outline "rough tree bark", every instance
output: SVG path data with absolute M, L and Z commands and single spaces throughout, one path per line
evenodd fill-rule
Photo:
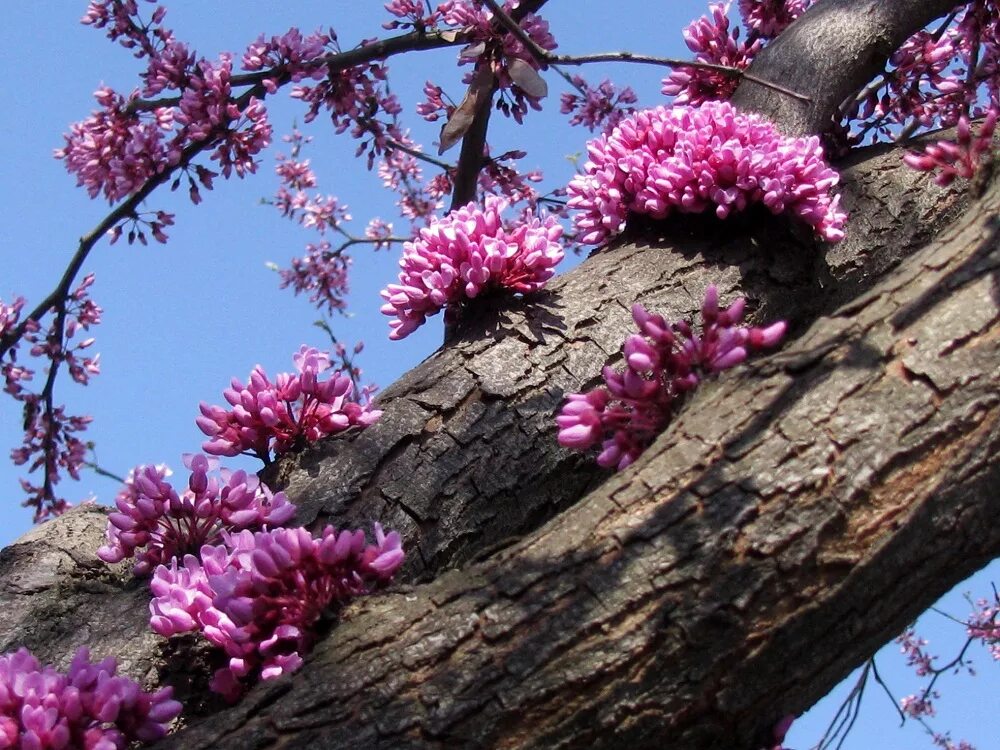
M 410 558 L 401 587 L 349 607 L 298 675 L 259 686 L 230 710 L 204 703 L 205 659 L 190 667 L 190 643 L 167 646 L 147 629 L 146 588 L 95 560 L 105 518 L 98 509 L 81 509 L 37 529 L 0 553 L 0 651 L 27 644 L 44 660 L 64 664 L 78 645 L 119 655 L 125 672 L 150 682 L 176 682 L 193 709 L 189 725 L 163 747 L 601 747 L 758 748 L 778 717 L 804 709 L 943 591 L 999 553 L 997 451 L 1000 440 L 1000 244 L 1000 186 L 970 197 L 963 188 L 941 189 L 900 165 L 898 149 L 870 149 L 845 170 L 844 193 L 852 218 L 844 244 L 818 251 L 783 220 L 755 213 L 729 224 L 685 219 L 662 225 L 640 225 L 530 300 L 503 302 L 464 323 L 455 340 L 384 392 L 381 422 L 361 433 L 319 445 L 278 465 L 271 475 L 300 506 L 299 522 L 367 524 L 374 518 L 405 531 Z M 710 281 L 727 297 L 746 293 L 759 318 L 791 320 L 793 341 L 779 353 L 702 389 L 665 434 L 630 470 L 614 477 L 556 446 L 553 416 L 565 391 L 591 387 L 629 328 L 628 307 L 637 299 L 669 316 L 692 314 Z M 798 22 L 797 43 L 754 71 L 780 75 L 786 60 L 818 54 L 834 11 L 871 3 L 824 0 Z M 894 0 L 885 14 L 869 14 L 875 55 L 908 24 L 922 25 L 907 0 Z M 775 114 L 789 131 L 804 127 L 790 114 Z

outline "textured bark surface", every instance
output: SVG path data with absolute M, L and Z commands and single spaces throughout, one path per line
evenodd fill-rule
M 741 109 L 759 112 L 780 125 L 786 133 L 801 135 L 827 132 L 833 123 L 833 116 L 843 102 L 862 88 L 883 70 L 887 59 L 911 34 L 960 4 L 953 0 L 821 0 L 759 53 L 749 69 L 761 78 L 808 97 L 807 102 L 750 81 L 744 81 L 732 101 Z
M 427 578 L 440 568 L 459 563 L 506 538 L 522 534 L 569 505 L 608 475 L 587 458 L 558 448 L 553 417 L 565 393 L 594 386 L 607 359 L 618 356 L 626 332 L 633 327 L 629 310 L 636 299 L 669 317 L 691 316 L 698 310 L 706 284 L 717 283 L 725 299 L 746 294 L 761 320 L 788 319 L 798 331 L 871 285 L 876 277 L 938 233 L 965 206 L 964 188 L 942 189 L 901 163 L 899 149 L 872 149 L 872 155 L 844 171 L 844 204 L 854 217 L 843 244 L 817 250 L 809 240 L 790 237 L 786 221 L 761 212 L 730 223 L 700 222 L 686 216 L 673 224 L 635 227 L 634 235 L 591 257 L 578 268 L 553 281 L 544 297 L 513 301 L 497 316 L 467 322 L 465 336 L 427 359 L 379 396 L 384 413 L 378 424 L 350 439 L 329 441 L 290 458 L 281 468 L 281 484 L 299 506 L 302 523 L 319 518 L 339 525 L 369 524 L 374 519 L 404 532 L 412 550 L 409 573 Z
M 409 590 L 376 597 L 352 607 L 298 675 L 274 685 L 260 685 L 238 706 L 167 739 L 164 748 L 338 747 L 527 747 L 756 748 L 778 717 L 801 711 L 945 590 L 1000 552 L 1000 463 L 1000 189 L 995 188 L 959 222 L 855 302 L 820 320 L 780 355 L 705 389 L 641 459 L 523 541 L 475 565 Z
M 844 172 L 844 203 L 853 216 L 844 243 L 820 249 L 782 219 L 756 212 L 726 223 L 684 217 L 669 223 L 631 226 L 627 236 L 552 283 L 544 296 L 496 303 L 459 327 L 455 339 L 382 394 L 383 418 L 366 431 L 325 442 L 274 466 L 271 477 L 300 505 L 299 522 L 368 525 L 375 519 L 404 532 L 410 555 L 401 586 L 350 607 L 294 678 L 259 685 L 237 706 L 223 711 L 203 699 L 211 656 L 184 640 L 167 643 L 148 632 L 146 586 L 92 556 L 103 539 L 104 511 L 85 507 L 42 526 L 0 553 L 0 652 L 25 644 L 43 660 L 65 666 L 79 645 L 118 656 L 124 672 L 152 684 L 171 681 L 187 704 L 188 727 L 161 745 L 168 748 L 583 747 L 757 748 L 777 718 L 804 709 L 942 592 L 998 553 L 1000 376 L 999 188 L 971 199 L 960 185 L 944 191 L 901 165 L 899 149 L 869 149 Z M 773 357 L 703 387 L 668 431 L 630 471 L 610 477 L 591 461 L 557 447 L 553 417 L 565 392 L 590 388 L 631 327 L 629 308 L 636 299 L 669 317 L 695 314 L 707 283 L 717 283 L 725 299 L 745 293 L 758 320 L 786 317 L 792 325 L 788 346 Z M 805 116 L 782 104 L 775 110 L 785 129 L 820 128 L 817 112 L 840 103 L 824 88 L 871 65 L 869 57 L 953 3 L 822 0 L 788 35 L 787 46 L 754 64 L 756 73 L 799 87 L 784 68 L 796 55 L 814 105 Z M 872 33 L 860 39 L 830 36 L 849 22 Z M 742 87 L 745 105 L 765 112 L 773 103 Z

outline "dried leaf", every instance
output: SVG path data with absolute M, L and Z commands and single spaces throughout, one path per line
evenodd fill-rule
M 440 38 L 446 42 L 450 43 L 454 43 L 458 38 L 459 34 L 459 30 L 448 30 L 440 33 Z
M 547 83 L 530 64 L 521 58 L 507 58 L 507 66 L 509 74 L 514 83 L 524 91 L 528 96 L 539 99 L 546 97 L 548 93 Z
M 492 93 L 494 78 L 493 74 L 488 65 L 482 65 L 476 72 L 475 76 L 460 104 L 455 109 L 442 128 L 439 140 L 439 154 L 442 154 L 456 144 L 465 134 L 471 126 L 479 109 L 490 97 Z
M 481 42 L 469 45 L 463 48 L 459 53 L 459 58 L 471 60 L 478 58 L 485 52 L 486 48 L 485 42 Z

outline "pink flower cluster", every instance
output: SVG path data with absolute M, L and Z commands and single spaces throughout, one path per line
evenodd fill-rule
M 631 105 L 637 102 L 637 96 L 630 86 L 625 86 L 620 90 L 608 79 L 604 79 L 597 87 L 592 87 L 585 79 L 578 75 L 573 75 L 571 79 L 579 94 L 563 93 L 561 97 L 560 111 L 564 114 L 571 114 L 569 125 L 582 125 L 592 132 L 596 130 L 609 133 L 625 116 L 632 114 L 635 110 Z
M 416 240 L 405 243 L 398 284 L 390 284 L 380 294 L 387 301 L 381 308 L 382 313 L 397 318 L 390 322 L 390 338 L 396 340 L 403 338 L 415 330 L 431 315 L 446 307 L 455 315 L 463 301 L 491 291 L 503 289 L 517 294 L 538 291 L 554 273 L 554 266 L 564 257 L 559 241 L 563 230 L 553 216 L 536 217 L 529 213 L 513 227 L 506 226 L 500 216 L 509 202 L 496 196 L 487 196 L 482 211 L 471 203 L 431 222 L 429 226 L 420 230 Z
M 762 45 L 760 38 L 751 38 L 744 42 L 739 41 L 739 28 L 730 31 L 728 4 L 715 4 L 709 6 L 709 16 L 704 16 L 694 21 L 684 30 L 683 35 L 688 48 L 695 53 L 696 62 L 725 66 L 739 70 L 746 69 Z M 739 82 L 739 77 L 708 69 L 687 66 L 674 68 L 668 77 L 663 79 L 662 94 L 676 97 L 674 104 L 698 105 L 707 101 L 730 98 Z
M 813 0 L 739 0 L 738 7 L 744 24 L 751 34 L 766 39 L 772 39 L 781 33 L 811 5 Z
M 334 250 L 329 241 L 323 240 L 318 243 L 307 243 L 305 256 L 290 259 L 290 268 L 277 269 L 281 279 L 280 288 L 291 287 L 296 295 L 300 293 L 308 294 L 309 301 L 318 308 L 331 314 L 336 311 L 342 311 L 346 306 L 346 296 L 349 290 L 348 272 L 351 264 L 351 258 L 346 253 Z
M 529 49 L 516 37 L 495 24 L 492 11 L 482 7 L 481 3 L 464 0 L 453 0 L 438 7 L 446 24 L 461 28 L 468 36 L 468 44 L 459 55 L 460 64 L 489 65 L 503 94 L 496 107 L 520 124 L 529 107 L 540 109 L 539 100 L 519 84 L 542 66 Z M 558 46 L 550 31 L 548 22 L 535 14 L 529 13 L 518 23 L 526 35 L 540 48 L 550 52 Z M 518 5 L 517 0 L 506 0 L 502 7 L 508 14 Z M 475 74 L 471 72 L 464 77 L 464 83 L 471 83 Z
M 983 599 L 977 602 L 978 609 L 970 618 L 968 625 L 968 634 L 970 638 L 978 639 L 990 652 L 994 660 L 1000 661 L 1000 597 L 992 600 Z
M 889 70 L 864 89 L 842 113 L 841 129 L 846 146 L 878 140 L 898 140 L 900 130 L 909 135 L 934 128 L 958 127 L 961 135 L 953 141 L 941 141 L 906 159 L 907 163 L 921 171 L 940 169 L 937 179 L 940 184 L 948 184 L 957 176 L 969 177 L 975 170 L 983 153 L 991 148 L 989 134 L 993 129 L 1000 106 L 1000 2 L 996 0 L 975 0 L 958 6 L 945 25 L 922 30 L 914 34 L 891 56 Z M 979 137 L 970 137 L 969 120 L 987 117 Z
M 187 150 L 194 144 L 215 148 L 210 158 L 219 162 L 223 176 L 228 177 L 234 172 L 241 177 L 256 170 L 255 156 L 270 143 L 271 129 L 263 103 L 251 96 L 242 101 L 232 95 L 232 59 L 225 53 L 215 62 L 196 58 L 183 43 L 178 42 L 171 31 L 161 26 L 166 11 L 159 6 L 148 23 L 141 20 L 135 0 L 112 3 L 94 0 L 81 22 L 105 29 L 108 36 L 147 60 L 147 68 L 142 74 L 144 96 L 153 96 L 169 89 L 181 92 L 178 100 L 166 100 L 162 106 L 141 102 L 138 89 L 126 97 L 105 86 L 95 93 L 100 108 L 87 119 L 71 126 L 63 147 L 54 153 L 92 197 L 102 194 L 112 204 L 138 191 L 150 180 L 179 167 L 189 169 L 182 161 Z M 290 54 L 286 37 L 256 51 L 265 59 L 277 58 L 290 65 L 280 54 Z M 202 166 L 197 174 L 202 185 L 210 189 L 211 182 Z M 192 198 L 197 202 L 197 188 L 191 177 Z
M 762 203 L 775 215 L 786 211 L 812 227 L 820 238 L 832 242 L 841 240 L 847 216 L 839 207 L 839 195 L 831 195 L 831 189 L 839 182 L 839 175 L 826 164 L 818 137 L 787 138 L 763 117 L 739 113 L 729 102 L 707 102 L 698 107 L 681 106 L 640 111 L 622 121 L 611 133 L 588 143 L 589 158 L 582 171 L 568 184 L 569 208 L 578 210 L 573 219 L 582 244 L 600 244 L 623 229 L 630 214 L 643 214 L 659 220 L 674 212 L 697 213 L 713 208 L 721 219 L 754 203 Z
M 287 76 L 292 82 L 298 82 L 307 78 L 321 79 L 325 76 L 324 55 L 333 48 L 334 40 L 329 34 L 318 31 L 304 37 L 298 28 L 292 28 L 282 36 L 273 36 L 268 40 L 262 35 L 254 42 L 249 45 L 242 59 L 243 70 L 252 71 L 271 69 L 275 71 L 275 77 L 264 79 L 263 84 L 268 93 L 276 93 L 278 84 L 278 75 Z
M 201 416 L 195 422 L 210 439 L 201 446 L 206 453 L 220 456 L 253 455 L 270 464 L 272 454 L 281 455 L 297 445 L 312 442 L 355 426 L 364 427 L 376 421 L 382 412 L 372 409 L 367 401 L 360 403 L 353 398 L 354 386 L 350 375 L 337 372 L 325 380 L 319 376 L 331 367 L 328 354 L 303 345 L 293 358 L 297 373 L 280 373 L 273 383 L 259 365 L 251 372 L 247 385 L 235 378 L 223 394 L 232 409 L 200 403 Z
M 185 554 L 196 552 L 204 545 L 218 543 L 223 531 L 254 530 L 282 526 L 290 520 L 296 509 L 281 492 L 274 494 L 255 476 L 242 471 L 221 470 L 221 479 L 207 474 L 215 466 L 205 456 L 195 455 L 185 459 L 191 471 L 187 490 L 180 494 L 165 480 L 169 473 L 164 466 L 140 466 L 133 470 L 115 501 L 117 512 L 110 514 L 106 531 L 106 544 L 98 550 L 98 557 L 108 563 L 115 563 L 130 557 L 135 557 L 134 573 L 139 576 L 147 575 L 158 565 Z
M 54 372 L 64 365 L 74 381 L 83 385 L 100 372 L 99 354 L 91 356 L 89 350 L 96 340 L 87 336 L 73 345 L 74 336 L 100 323 L 102 310 L 88 295 L 95 278 L 91 273 L 62 301 L 60 309 L 53 311 L 53 320 L 43 328 L 36 319 L 20 320 L 25 300 L 19 296 L 9 306 L 0 301 L 0 373 L 4 380 L 4 391 L 22 404 L 24 436 L 22 445 L 10 452 L 14 465 L 27 465 L 29 473 L 42 468 L 42 482 L 36 485 L 22 478 L 21 485 L 28 496 L 22 504 L 35 507 L 35 522 L 62 513 L 70 504 L 55 494 L 55 485 L 60 481 L 63 470 L 76 480 L 86 460 L 87 446 L 78 436 L 92 420 L 90 416 L 69 416 L 63 407 L 54 403 L 52 388 Z M 50 375 L 40 393 L 29 391 L 27 385 L 33 379 L 35 371 L 17 360 L 21 341 L 30 344 L 29 356 L 45 361 Z
M 181 704 L 172 699 L 172 688 L 166 687 L 152 693 L 144 692 L 134 680 L 116 675 L 117 664 L 113 656 L 98 663 L 91 663 L 88 650 L 82 647 L 74 657 L 66 674 L 61 673 L 51 666 L 43 666 L 27 649 L 23 648 L 0 657 L 0 747 L 22 750 L 127 750 L 134 742 L 152 743 L 166 735 L 168 726 L 181 710 Z
M 922 171 L 936 171 L 935 182 L 940 185 L 947 186 L 957 177 L 969 179 L 974 176 L 982 161 L 994 153 L 993 137 L 996 127 L 1000 107 L 993 107 L 980 126 L 978 134 L 974 133 L 968 119 L 964 116 L 960 117 L 955 140 L 941 140 L 925 147 L 922 151 L 909 153 L 904 156 L 904 162 L 913 168 Z
M 639 333 L 628 336 L 623 347 L 626 369 L 621 374 L 609 366 L 602 371 L 606 386 L 586 393 L 571 393 L 556 419 L 559 429 L 558 440 L 561 445 L 577 450 L 587 450 L 600 443 L 602 449 L 596 461 L 602 466 L 623 469 L 633 463 L 670 421 L 682 397 L 696 388 L 704 378 L 742 363 L 750 350 L 773 347 L 782 339 L 786 329 L 784 321 L 763 328 L 740 327 L 745 305 L 742 297 L 722 311 L 718 306 L 718 292 L 714 286 L 708 286 L 702 308 L 702 335 L 696 335 L 686 320 L 669 325 L 661 316 L 649 313 L 637 302 L 631 311 Z
M 329 608 L 388 582 L 405 559 L 398 533 L 386 534 L 375 524 L 375 545 L 366 544 L 364 531 L 337 531 L 328 525 L 318 538 L 301 528 L 259 532 L 223 533 L 223 544 L 202 547 L 200 560 L 191 555 L 157 568 L 150 585 L 154 596 L 150 605 L 152 630 L 164 636 L 199 630 L 208 641 L 224 650 L 229 664 L 216 672 L 210 687 L 233 701 L 243 690 L 243 679 L 258 671 L 263 680 L 296 670 L 302 663 L 302 655 L 311 647 L 313 626 Z

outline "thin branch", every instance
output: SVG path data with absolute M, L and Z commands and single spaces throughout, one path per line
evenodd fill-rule
M 126 479 L 113 472 L 102 467 L 94 461 L 86 461 L 82 464 L 98 475 L 115 481 L 121 484 L 126 484 Z
M 446 162 L 415 148 L 406 145 L 392 138 L 386 138 L 386 143 L 390 150 L 397 150 L 410 155 L 418 159 L 436 166 L 445 171 L 451 171 L 456 169 L 456 165 Z
M 484 155 L 489 120 L 492 112 L 493 97 L 497 89 L 496 76 L 491 74 L 493 81 L 489 95 L 484 97 L 475 115 L 472 123 L 463 137 L 461 151 L 454 174 L 452 200 L 449 210 L 452 211 L 475 199 L 478 174 L 486 162 Z
M 325 67 L 332 76 L 349 68 L 383 59 L 403 53 L 456 46 L 466 43 L 467 35 L 462 32 L 448 31 L 434 32 L 414 31 L 406 34 L 381 40 L 343 52 L 332 52 L 315 60 L 302 63 L 302 68 Z M 257 87 L 267 80 L 273 81 L 278 88 L 292 81 L 291 76 L 284 65 L 264 70 L 234 75 L 229 79 L 232 87 L 252 86 Z M 180 97 L 166 97 L 152 100 L 136 99 L 129 103 L 126 111 L 150 111 L 158 108 L 176 106 L 180 101 Z
M 660 57 L 633 53 L 626 51 L 620 51 L 577 56 L 563 55 L 549 56 L 549 64 L 572 65 L 579 65 L 598 62 L 622 62 L 647 64 L 670 67 L 686 67 L 712 71 L 731 77 L 747 80 L 795 99 L 806 102 L 813 101 L 810 97 L 754 75 L 740 69 L 718 64 Z
M 813 746 L 813 750 L 827 750 L 836 738 L 840 737 L 838 749 L 843 742 L 846 734 L 854 724 L 870 671 L 873 665 L 873 660 L 869 659 L 862 670 L 861 674 L 848 695 L 844 700 L 818 743 Z

